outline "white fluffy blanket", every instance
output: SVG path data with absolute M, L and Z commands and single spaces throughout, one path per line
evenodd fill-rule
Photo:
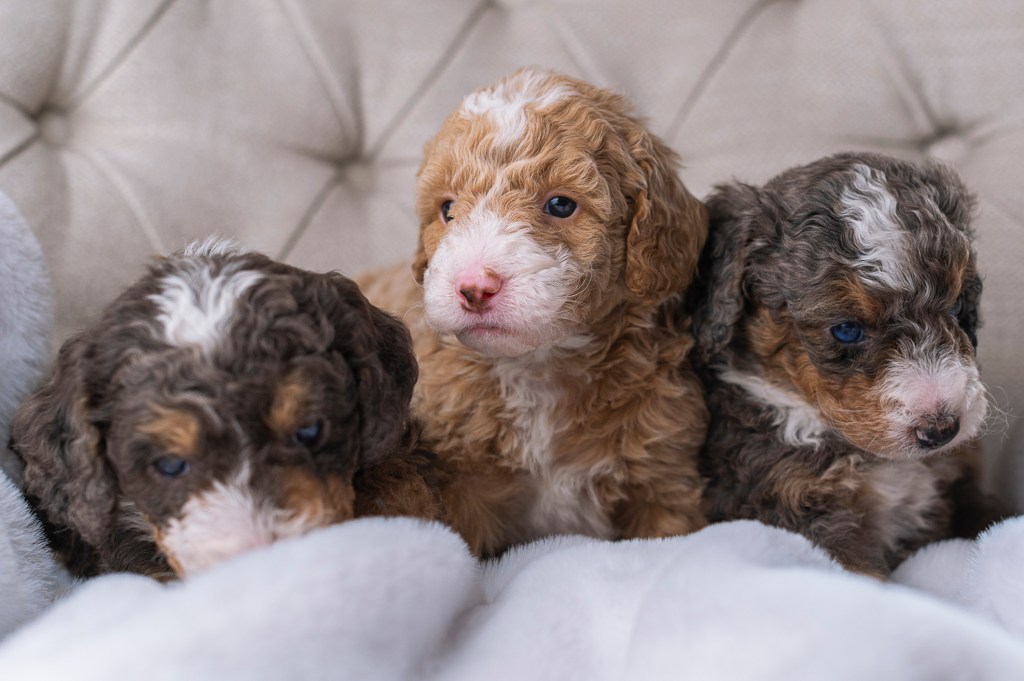
M 788 679 L 1024 679 L 1024 518 L 1004 522 L 977 542 L 948 541 L 921 552 L 902 568 L 891 585 L 846 573 L 799 536 L 751 522 L 720 524 L 683 538 L 612 543 L 575 537 L 540 541 L 481 567 L 471 558 L 460 539 L 442 526 L 409 520 L 373 518 L 346 523 L 250 553 L 185 582 L 165 586 L 135 575 L 111 575 L 86 582 L 47 612 L 0 643 L 0 679 L 419 679 Z
M 0 469 L 0 639 L 40 614 L 71 586 L 64 570 L 59 569 L 47 550 L 39 523 L 32 514 L 17 488 Z M 2 679 L 10 678 L 0 673 Z
M 6 448 L 11 421 L 17 406 L 39 379 L 47 359 L 49 338 L 53 320 L 53 298 L 52 287 L 40 246 L 29 226 L 8 196 L 0 191 L 0 469 L 17 476 L 20 469 Z

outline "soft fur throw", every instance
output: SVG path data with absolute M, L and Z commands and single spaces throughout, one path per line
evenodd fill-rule
M 0 368 L 0 445 L 6 446 L 11 421 L 14 411 L 22 399 L 36 383 L 48 356 L 48 342 L 53 319 L 53 292 L 39 244 L 29 227 L 12 202 L 4 193 L 0 191 Z
M 17 487 L 0 470 L 0 640 L 20 626 L 39 614 L 65 590 L 67 582 L 63 571 L 58 568 L 45 544 L 39 524 L 30 511 Z
M 1007 520 L 975 542 L 956 541 L 934 545 L 911 559 L 896 575 L 905 584 L 884 583 L 845 572 L 802 537 L 748 520 L 714 525 L 690 536 L 616 543 L 576 537 L 541 540 L 482 566 L 472 559 L 463 542 L 443 526 L 404 519 L 367 518 L 331 527 L 245 554 L 186 581 L 168 586 L 136 575 L 116 574 L 94 579 L 0 646 L 0 672 L 5 679 L 150 679 L 632 679 L 863 679 L 1024 678 L 1024 594 L 1015 581 L 1024 551 L 1024 519 Z

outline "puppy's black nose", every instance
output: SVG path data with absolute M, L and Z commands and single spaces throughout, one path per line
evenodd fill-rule
M 919 445 L 925 448 L 932 449 L 940 447 L 950 442 L 959 433 L 960 427 L 959 418 L 952 416 L 944 415 L 936 418 L 928 419 L 916 428 L 915 432 Z

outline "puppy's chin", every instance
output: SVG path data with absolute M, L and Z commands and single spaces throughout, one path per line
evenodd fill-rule
M 463 329 L 455 333 L 455 337 L 465 346 L 487 357 L 498 358 L 507 358 L 518 357 L 535 351 L 545 345 L 553 343 L 555 339 L 546 339 L 539 336 L 495 326 L 485 326 L 481 325 Z
M 948 454 L 958 449 L 970 441 L 970 437 L 958 437 L 948 444 L 935 448 L 926 448 L 919 445 L 913 436 L 887 440 L 883 442 L 876 440 L 867 446 L 851 438 L 845 438 L 853 445 L 881 459 L 898 460 L 919 460 Z

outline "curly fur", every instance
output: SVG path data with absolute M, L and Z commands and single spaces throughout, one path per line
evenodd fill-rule
M 884 576 L 919 545 L 955 532 L 974 532 L 992 518 L 973 483 L 973 440 L 985 416 L 988 402 L 974 362 L 981 286 L 969 223 L 973 200 L 952 170 L 934 163 L 917 165 L 873 154 L 841 154 L 786 171 L 762 187 L 740 184 L 722 185 L 707 199 L 712 228 L 694 294 L 698 361 L 707 387 L 711 421 L 700 464 L 708 480 L 705 496 L 709 519 L 754 518 L 799 532 L 824 546 L 848 568 Z M 836 323 L 860 323 L 865 335 L 860 341 L 843 343 L 831 332 Z M 940 423 L 949 442 L 928 439 Z M 968 505 L 981 515 L 968 518 Z
M 675 304 L 690 283 L 706 233 L 706 211 L 677 178 L 677 157 L 634 116 L 623 97 L 547 71 L 524 69 L 470 95 L 426 145 L 416 200 L 422 229 L 412 277 L 400 270 L 372 274 L 361 282 L 372 301 L 399 314 L 410 324 L 422 372 L 412 405 L 449 476 L 442 488 L 445 514 L 478 554 L 492 555 L 513 544 L 548 534 L 575 532 L 612 538 L 681 534 L 703 526 L 696 452 L 704 436 L 706 416 L 700 386 L 687 360 L 692 343 L 688 319 Z M 469 269 L 500 281 L 501 289 L 483 312 L 460 304 L 459 275 Z M 569 218 L 556 218 L 543 209 L 550 196 L 570 197 L 579 206 Z
M 400 449 L 417 368 L 408 331 L 400 321 L 370 305 L 353 282 L 336 273 L 314 274 L 214 241 L 154 262 L 147 274 L 109 306 L 95 324 L 62 345 L 52 377 L 19 408 L 13 427 L 14 448 L 24 461 L 27 492 L 48 523 L 52 539 L 76 574 L 129 570 L 164 577 L 193 573 L 247 548 L 353 516 L 354 472 L 385 460 Z M 189 465 L 184 474 L 168 476 L 157 467 L 168 455 Z

